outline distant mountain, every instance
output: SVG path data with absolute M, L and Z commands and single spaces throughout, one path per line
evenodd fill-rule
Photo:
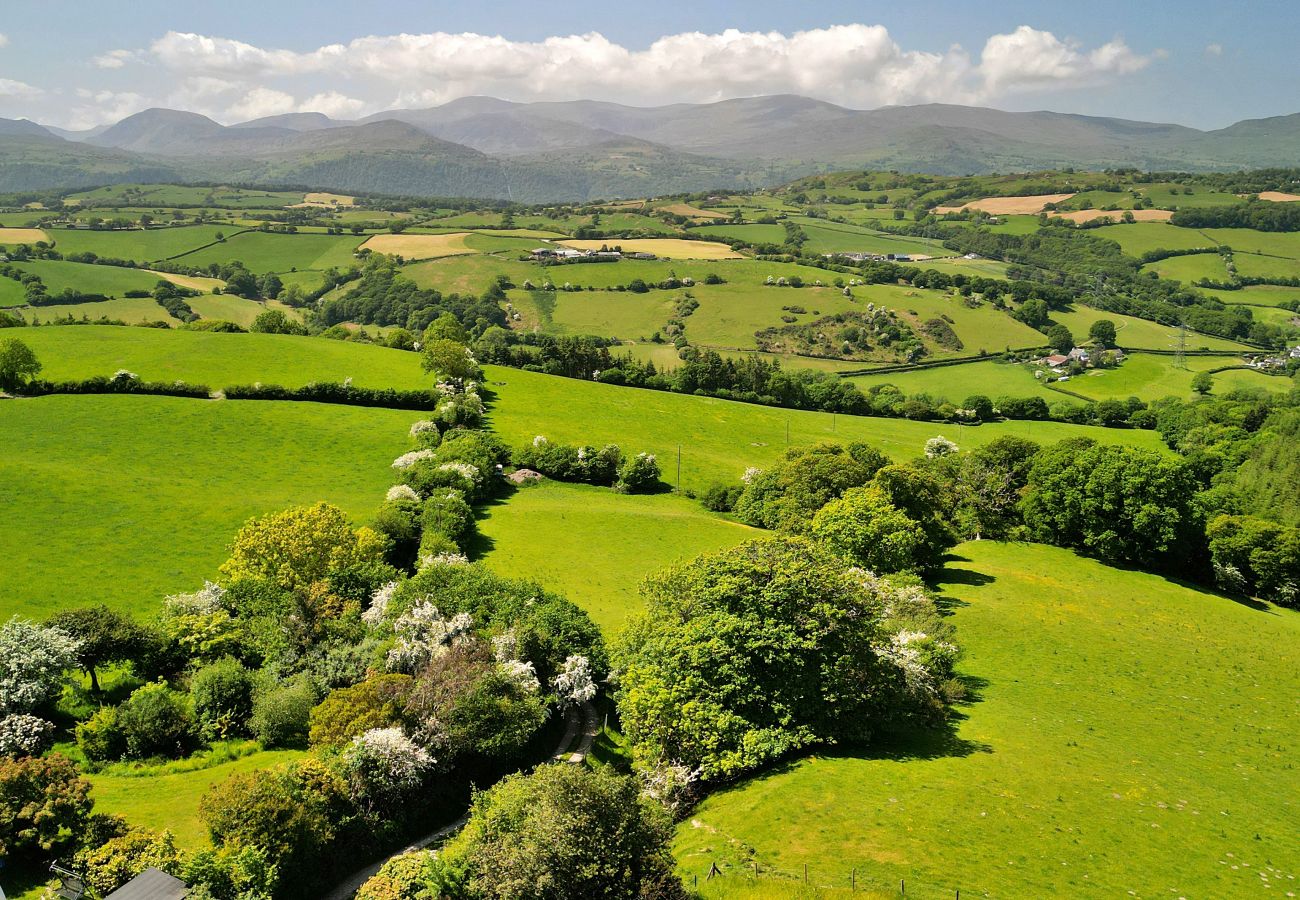
M 1021 112 L 941 104 L 856 110 L 791 94 L 642 108 L 598 101 L 516 103 L 488 97 L 468 97 L 427 109 L 390 110 L 350 123 L 316 113 L 291 113 L 227 126 L 195 113 L 153 108 L 91 132 L 58 131 L 23 120 L 0 120 L 0 188 L 19 189 L 141 180 L 236 180 L 254 183 L 293 183 L 348 191 L 475 196 L 531 202 L 594 199 L 773 184 L 804 174 L 845 168 L 884 168 L 952 175 L 1073 167 L 1200 171 L 1270 166 L 1300 166 L 1300 114 L 1247 121 L 1209 132 L 1177 125 L 1039 111 Z

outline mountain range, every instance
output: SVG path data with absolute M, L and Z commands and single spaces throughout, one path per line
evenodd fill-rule
M 297 185 L 350 192 L 475 197 L 541 202 L 641 196 L 721 188 L 759 187 L 824 170 L 871 168 L 953 175 L 1074 167 L 1196 171 L 1300 165 L 1300 114 L 1243 121 L 1221 130 L 1203 131 L 1184 126 L 1050 112 L 1008 112 L 989 108 L 936 104 L 857 110 L 799 96 L 777 95 L 698 104 L 677 104 L 644 108 L 590 100 L 524 103 L 472 96 L 431 108 L 390 110 L 355 121 L 336 120 L 319 113 L 292 113 L 226 126 L 194 112 L 151 108 L 106 127 L 80 132 L 45 127 L 28 120 L 0 120 L 0 190 L 13 191 L 144 181 L 189 181 Z

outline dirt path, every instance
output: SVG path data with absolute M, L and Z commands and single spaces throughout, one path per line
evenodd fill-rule
M 589 753 L 599 728 L 595 707 L 589 702 L 578 708 L 571 708 L 566 714 L 566 729 L 549 761 L 555 763 L 581 764 Z M 377 873 L 380 868 L 392 858 L 419 851 L 443 841 L 458 832 L 467 822 L 466 816 L 425 835 L 394 853 L 355 872 L 323 896 L 322 900 L 351 900 L 362 885 Z

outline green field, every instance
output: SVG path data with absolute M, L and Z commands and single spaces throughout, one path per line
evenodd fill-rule
M 69 316 L 79 320 L 84 318 L 94 320 L 104 318 L 121 320 L 131 325 L 143 322 L 165 322 L 173 326 L 182 324 L 173 317 L 151 297 L 139 298 L 126 298 L 64 305 L 60 304 L 18 308 L 16 312 L 29 322 L 46 322 Z
M 195 588 L 214 575 L 236 530 L 250 516 L 327 499 L 362 520 L 375 510 L 392 478 L 389 463 L 408 446 L 407 429 L 418 413 L 294 402 L 216 401 L 134 396 L 55 396 L 0 402 L 0 508 L 23 512 L 0 517 L 0 546 L 5 547 L 4 579 L 0 579 L 0 609 L 43 618 L 61 609 L 103 603 L 141 615 L 153 614 L 164 594 Z
M 605 385 L 492 366 L 486 368 L 487 386 L 495 395 L 489 414 L 489 426 L 511 444 L 522 444 L 541 434 L 558 442 L 600 444 L 613 442 L 630 451 L 648 450 L 658 456 L 668 481 L 675 481 L 676 449 L 682 447 L 682 487 L 699 490 L 716 481 L 736 482 L 747 467 L 769 465 L 785 451 L 788 424 L 790 445 L 804 445 L 821 441 L 865 441 L 897 459 L 912 459 L 922 452 L 925 440 L 942 433 L 964 448 L 977 447 L 1008 433 L 1047 443 L 1073 436 L 1089 436 L 1105 443 L 1122 443 L 1153 449 L 1164 447 L 1156 432 L 1069 425 L 1050 422 L 1012 422 L 964 427 L 896 419 L 847 416 L 760 406 L 724 400 Z
M 50 295 L 56 295 L 67 289 L 119 298 L 131 290 L 152 291 L 161 279 L 159 275 L 141 270 L 116 266 L 42 260 L 34 260 L 15 264 L 16 267 L 40 277 Z
M 196 297 L 185 298 L 188 305 L 202 318 L 229 321 L 246 327 L 250 326 L 259 314 L 270 308 L 279 309 L 294 318 L 301 319 L 301 312 L 276 301 L 261 302 L 247 299 L 231 294 L 218 295 L 207 294 Z
M 1142 270 L 1156 272 L 1162 278 L 1176 280 L 1188 285 L 1202 279 L 1208 279 L 1212 281 L 1224 282 L 1229 280 L 1229 275 L 1222 256 L 1214 251 L 1184 256 L 1170 257 L 1144 266 Z
M 1234 254 L 1234 259 L 1239 275 L 1246 277 L 1275 278 L 1300 278 L 1300 259 L 1269 256 L 1239 252 Z
M 944 248 L 941 241 L 889 234 L 855 225 L 832 222 L 826 220 L 795 216 L 790 218 L 809 236 L 804 248 L 816 253 L 857 252 L 892 254 L 926 255 L 940 257 L 954 255 L 954 251 Z
M 431 379 L 421 373 L 417 354 L 364 344 L 288 335 L 256 334 L 230 334 L 105 326 L 77 326 L 25 330 L 21 338 L 32 348 L 44 367 L 41 377 L 51 380 L 79 379 L 97 375 L 110 375 L 123 367 L 148 381 L 183 381 L 193 384 L 204 384 L 215 390 L 237 384 L 261 383 L 300 386 L 310 382 L 341 381 L 351 377 L 357 386 L 412 388 L 431 386 Z
M 1190 401 L 1193 395 L 1191 381 L 1197 372 L 1243 363 L 1240 357 L 1206 357 L 1190 356 L 1185 359 L 1186 369 L 1174 368 L 1174 357 L 1135 353 L 1129 356 L 1122 365 L 1114 369 L 1094 370 L 1073 378 L 1061 387 L 1094 399 L 1126 399 L 1132 395 L 1148 402 L 1168 396 Z M 1288 390 L 1293 384 L 1292 379 L 1266 375 L 1254 370 L 1242 368 L 1214 374 L 1215 394 L 1222 394 L 1237 388 L 1253 388 L 1276 391 Z
M 144 770 L 127 774 L 94 774 L 89 776 L 95 812 L 122 815 L 132 824 L 162 831 L 172 831 L 178 847 L 189 851 L 209 846 L 209 836 L 199 817 L 199 802 L 210 787 L 234 774 L 259 771 L 303 757 L 303 751 L 279 750 L 258 752 L 232 761 L 193 771 L 158 774 Z
M 937 399 L 946 399 L 959 406 L 970 395 L 983 394 L 995 400 L 1000 396 L 1027 397 L 1040 396 L 1050 404 L 1065 399 L 1060 393 L 1049 390 L 1023 365 L 990 360 L 958 365 L 872 375 L 853 376 L 849 379 L 864 391 L 876 385 L 892 384 L 907 394 L 926 394 Z
M 1087 342 L 1090 327 L 1095 321 L 1104 319 L 1112 321 L 1116 326 L 1118 345 L 1125 349 L 1140 349 L 1173 350 L 1178 346 L 1178 329 L 1149 320 L 1110 312 L 1079 304 L 1067 312 L 1052 311 L 1051 320 L 1066 325 L 1071 331 L 1077 343 Z M 1188 332 L 1186 339 L 1186 349 L 1233 350 L 1247 351 L 1252 348 L 1231 340 L 1192 332 Z
M 75 253 L 92 252 L 101 257 L 127 259 L 142 262 L 156 261 L 182 254 L 215 241 L 217 234 L 223 232 L 229 234 L 233 231 L 229 226 L 207 225 L 194 225 L 144 230 L 137 229 L 120 231 L 66 230 L 53 230 L 49 232 L 58 250 L 65 255 Z
M 705 511 L 698 502 L 671 493 L 643 496 L 618 494 L 607 488 L 548 481 L 519 490 L 489 506 L 479 523 L 481 549 L 488 565 L 506 575 L 532 578 L 581 605 L 607 633 L 616 631 L 631 611 L 641 608 L 637 588 L 643 578 L 681 560 L 728 547 L 765 533 Z M 636 453 L 640 448 L 627 445 L 625 453 Z M 670 469 L 671 460 L 661 460 Z
M 1138 257 L 1147 252 L 1159 249 L 1174 250 L 1212 248 L 1217 242 L 1199 230 L 1183 228 L 1160 222 L 1138 222 L 1140 223 L 1108 225 L 1089 230 L 1089 234 L 1115 241 L 1127 255 Z
M 1300 768 L 1293 763 L 1293 738 L 1300 726 L 1300 612 L 1258 609 L 1153 576 L 1108 567 L 1047 546 L 983 542 L 960 546 L 938 587 L 953 602 L 955 626 L 966 653 L 960 668 L 975 694 L 950 735 L 882 745 L 862 755 L 835 750 L 793 762 L 708 798 L 679 826 L 675 849 L 684 874 L 697 874 L 705 896 L 722 896 L 757 861 L 773 884 L 800 879 L 806 863 L 812 884 L 847 887 L 852 866 L 861 884 L 894 889 L 906 878 L 907 896 L 1069 897 L 1199 897 L 1286 896 L 1300 876 Z M 704 879 L 711 860 L 724 868 L 723 878 Z
M 94 202 L 127 199 L 134 205 L 158 206 L 185 205 L 207 205 L 217 207 L 280 207 L 302 201 L 303 193 L 299 191 L 270 191 L 253 188 L 209 187 L 177 185 L 112 185 L 69 195 L 69 199 Z
M 205 267 L 214 262 L 224 264 L 234 261 L 241 261 L 249 271 L 259 274 L 272 272 L 279 273 L 297 270 L 322 270 L 332 267 L 345 268 L 356 264 L 354 252 L 366 239 L 365 235 L 281 234 L 247 231 L 229 236 L 224 242 L 176 257 L 176 262 L 189 266 Z
M 1216 297 L 1227 304 L 1238 304 L 1274 307 L 1285 301 L 1300 300 L 1300 287 L 1291 287 L 1271 285 L 1255 285 L 1236 290 L 1229 290 L 1198 288 L 1198 292 Z
M 785 228 L 779 224 L 727 224 L 725 225 L 709 225 L 691 229 L 689 233 L 717 237 L 723 240 L 733 239 L 746 241 L 752 244 L 765 243 L 778 245 L 784 243 L 786 236 Z
M 25 287 L 15 279 L 0 277 L 0 308 L 10 308 L 24 305 L 26 301 Z

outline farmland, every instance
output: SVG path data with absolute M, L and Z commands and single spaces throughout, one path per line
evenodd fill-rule
M 0 465 L 0 500 L 6 508 L 23 508 L 24 516 L 0 519 L 0 541 L 9 549 L 0 597 L 4 609 L 42 618 L 64 607 L 101 603 L 141 615 L 152 615 L 163 595 L 193 589 L 214 575 L 230 537 L 248 517 L 324 498 L 359 516 L 372 510 L 389 482 L 388 462 L 403 450 L 411 412 L 287 403 L 227 402 L 150 397 L 60 396 L 5 403 L 0 410 L 0 431 L 6 451 Z
M 1074 893 L 1239 897 L 1260 889 L 1261 879 L 1290 887 L 1300 868 L 1292 836 L 1300 785 L 1282 747 L 1300 724 L 1294 704 L 1277 704 L 1278 689 L 1300 690 L 1295 667 L 1277 668 L 1278 654 L 1294 655 L 1300 614 L 1282 609 L 1260 610 L 1150 575 L 1109 568 L 1048 546 L 981 543 L 962 545 L 939 581 L 967 649 L 961 669 L 975 693 L 950 734 L 892 744 L 862 755 L 843 749 L 796 761 L 710 797 L 677 829 L 678 864 L 712 888 L 743 879 L 755 860 L 775 885 L 800 878 L 805 862 L 814 885 L 847 886 L 850 867 L 857 866 L 860 885 L 884 888 L 905 879 L 909 895 L 1047 896 Z M 724 877 L 707 883 L 703 876 L 711 861 L 723 866 Z

